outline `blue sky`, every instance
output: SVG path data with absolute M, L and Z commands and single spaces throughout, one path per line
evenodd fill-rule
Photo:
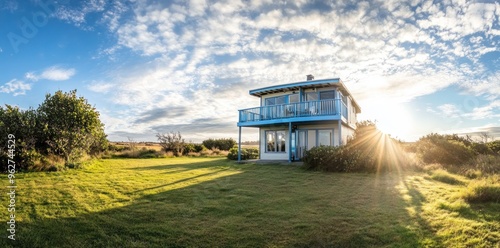
M 22 108 L 37 107 L 48 92 L 76 90 L 98 109 L 110 140 L 117 141 L 154 141 L 157 132 L 180 131 L 187 140 L 198 142 L 208 138 L 237 137 L 238 109 L 258 106 L 259 99 L 248 95 L 250 89 L 305 80 L 305 75 L 313 74 L 316 79 L 341 77 L 362 108 L 361 119 L 376 120 L 382 130 L 404 140 L 411 141 L 431 132 L 469 134 L 484 132 L 500 139 L 500 2 L 491 0 L 477 1 L 335 1 L 210 1 L 202 0 L 180 1 L 114 1 L 38 0 L 26 1 L 2 0 L 0 6 L 0 104 L 16 105 Z M 243 129 L 243 140 L 258 140 L 255 129 Z

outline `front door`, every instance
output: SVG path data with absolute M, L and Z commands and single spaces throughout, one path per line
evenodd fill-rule
M 305 152 L 307 149 L 307 131 L 305 130 L 297 130 L 296 133 L 296 156 L 295 156 L 297 160 L 299 160 L 303 158 Z

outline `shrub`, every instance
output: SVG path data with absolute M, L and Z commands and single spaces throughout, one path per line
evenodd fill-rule
M 194 152 L 200 152 L 204 150 L 208 150 L 207 149 L 203 144 L 194 144 Z
M 429 134 L 427 136 L 420 138 L 417 144 L 417 153 L 420 157 L 425 163 L 439 163 L 447 165 L 461 165 L 473 158 L 475 154 L 471 148 L 467 146 L 468 142 L 466 142 L 452 135 Z
M 360 152 L 352 147 L 346 146 L 339 146 L 335 147 L 329 146 L 318 146 L 311 149 L 305 152 L 303 159 L 305 169 L 314 170 L 318 170 L 332 172 L 348 172 L 361 171 L 365 168 L 365 164 L 362 157 Z
M 259 152 L 258 148 L 241 148 L 241 160 L 256 159 L 260 158 L 259 157 Z M 230 149 L 228 155 L 227 153 L 227 158 L 231 160 L 238 160 L 238 148 L 236 147 L 234 147 Z
M 211 139 L 205 140 L 202 142 L 203 146 L 204 146 L 211 149 L 218 148 L 216 149 L 228 151 L 233 147 L 236 145 L 236 141 L 230 138 L 227 139 L 223 138 L 221 139 Z
M 500 156 L 490 155 L 486 155 L 480 154 L 468 162 L 464 167 L 459 173 L 466 175 L 472 175 L 472 178 L 479 175 L 488 175 L 493 174 L 500 173 Z M 476 171 L 476 173 L 471 174 L 469 173 Z
M 185 141 L 182 137 L 181 133 L 180 132 L 174 133 L 176 132 L 169 132 L 171 133 L 163 134 L 159 133 L 156 135 L 160 144 L 165 152 L 172 152 L 176 156 L 182 156 L 184 152 L 185 146 Z
M 472 143 L 471 146 L 472 150 L 478 154 L 494 154 L 494 152 L 490 149 L 488 145 L 483 143 Z
M 190 153 L 195 152 L 195 145 L 192 143 L 187 143 L 184 145 L 183 154 L 184 155 L 186 155 Z
M 492 152 L 497 154 L 500 155 L 500 140 L 495 140 L 497 141 L 493 141 L 486 144 Z
M 471 181 L 466 189 L 462 194 L 462 196 L 467 202 L 472 203 L 482 203 L 491 202 L 500 203 L 500 175 L 496 175 L 490 177 L 477 180 Z
M 146 149 L 144 146 L 142 149 L 138 150 L 128 150 L 123 152 L 113 156 L 123 158 L 159 158 L 166 157 L 167 153 L 153 149 Z M 173 157 L 173 152 L 172 155 Z
M 201 151 L 200 154 L 202 156 L 209 156 L 213 154 L 213 151 L 208 149 Z

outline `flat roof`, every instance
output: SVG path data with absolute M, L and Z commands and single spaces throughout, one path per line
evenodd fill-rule
M 341 78 L 332 78 L 326 79 L 303 81 L 285 84 L 277 85 L 261 88 L 250 90 L 248 94 L 255 96 L 260 97 L 264 95 L 275 93 L 290 91 L 295 91 L 301 89 L 317 88 L 321 88 L 335 86 L 339 90 L 346 96 L 350 96 L 352 100 L 355 107 L 361 112 L 361 109 L 352 95 L 340 79 Z

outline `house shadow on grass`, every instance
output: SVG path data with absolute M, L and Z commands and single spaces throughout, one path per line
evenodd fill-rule
M 76 216 L 71 218 L 41 219 L 19 222 L 15 241 L 1 240 L 0 246 L 31 247 L 233 247 L 381 247 L 417 247 L 421 245 L 421 240 L 432 234 L 419 231 L 406 209 L 407 203 L 400 192 L 395 189 L 400 182 L 397 176 L 386 175 L 387 179 L 377 179 L 375 175 L 359 174 L 329 174 L 305 171 L 293 166 L 278 165 L 274 166 L 238 165 L 227 165 L 225 170 L 234 170 L 238 173 L 201 182 L 184 187 L 143 196 L 126 206 Z M 188 169 L 201 168 L 205 165 L 193 164 L 172 165 Z M 152 166 L 143 170 L 163 169 Z M 411 203 L 418 206 L 420 200 Z

